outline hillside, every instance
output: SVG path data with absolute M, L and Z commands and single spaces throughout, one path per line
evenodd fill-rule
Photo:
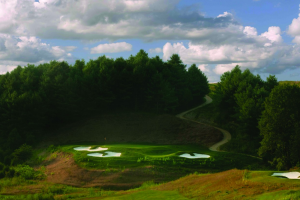
M 171 144 L 199 144 L 208 147 L 222 139 L 222 134 L 217 130 L 212 127 L 182 120 L 174 116 L 165 114 L 160 115 L 137 112 L 128 112 L 124 113 L 119 113 L 100 115 L 92 117 L 80 122 L 72 123 L 56 130 L 49 131 L 49 137 L 45 137 L 41 143 L 42 146 L 68 144 L 95 143 L 106 144 L 119 143 Z

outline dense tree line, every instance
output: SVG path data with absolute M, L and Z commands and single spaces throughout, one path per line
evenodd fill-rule
M 279 169 L 289 169 L 295 166 L 300 167 L 300 115 L 300 87 L 295 85 L 291 85 L 283 84 L 285 85 L 280 85 L 274 88 L 265 102 L 265 109 L 259 122 L 259 127 L 261 134 L 263 137 L 259 151 L 259 155 L 263 157 L 267 161 L 268 161 Z
M 145 51 L 140 50 L 135 56 L 131 56 L 127 59 L 120 58 L 112 59 L 102 56 L 95 60 L 91 60 L 87 63 L 83 60 L 77 60 L 73 66 L 65 62 L 52 61 L 38 66 L 30 65 L 23 68 L 19 66 L 11 72 L 0 76 L 0 145 L 3 150 L 0 149 L 0 154 L 6 155 L 25 143 L 32 144 L 38 140 L 44 134 L 43 130 L 76 120 L 94 113 L 99 113 L 113 109 L 129 109 L 139 111 L 153 111 L 157 113 L 174 113 L 202 102 L 205 95 L 209 93 L 207 78 L 194 64 L 187 70 L 177 54 L 172 55 L 168 62 L 164 62 L 157 56 L 150 59 Z M 0 155 L 0 162 L 9 163 L 11 159 Z
M 221 81 L 217 85 L 213 96 L 216 113 L 216 122 L 229 130 L 233 135 L 232 141 L 226 146 L 227 150 L 231 150 L 260 156 L 267 162 L 280 169 L 288 169 L 296 165 L 300 166 L 300 150 L 299 146 L 300 140 L 300 87 L 293 85 L 279 85 L 275 76 L 270 75 L 264 82 L 259 75 L 254 75 L 247 69 L 242 72 L 239 66 L 237 66 L 229 72 L 225 72 L 221 77 Z

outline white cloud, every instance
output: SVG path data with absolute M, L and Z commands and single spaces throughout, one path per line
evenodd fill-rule
M 232 14 L 228 12 L 224 12 L 224 13 L 217 16 L 217 18 L 224 17 L 232 17 L 233 15 Z
M 203 72 L 209 72 L 210 70 L 208 68 L 208 64 L 200 64 L 202 65 L 198 65 L 198 68 Z
M 161 53 L 162 51 L 162 49 L 160 48 L 157 48 L 153 49 L 149 49 L 149 52 L 152 53 Z
M 292 22 L 289 26 L 287 33 L 292 36 L 295 37 L 293 41 L 295 43 L 300 44 L 300 15 L 299 13 L 298 18 L 294 18 L 292 21 Z M 298 6 L 300 7 L 300 5 Z M 300 8 L 298 9 L 300 10 Z
M 281 32 L 280 27 L 269 27 L 268 31 L 258 35 L 256 29 L 250 26 L 243 28 L 239 28 L 233 29 L 233 35 L 237 35 L 242 34 L 236 42 L 231 44 L 220 44 L 204 43 L 200 44 L 189 42 L 187 47 L 182 44 L 184 43 L 166 43 L 163 48 L 163 59 L 168 60 L 172 54 L 178 54 L 184 63 L 190 64 L 197 63 L 203 70 L 207 65 L 216 64 L 216 65 L 213 71 L 217 74 L 221 74 L 232 69 L 234 66 L 238 65 L 243 68 L 247 68 L 261 72 L 279 73 L 289 68 L 300 67 L 300 46 L 295 46 L 293 47 L 282 43 Z
M 56 0 L 42 0 L 38 2 L 31 0 L 1 0 L 0 5 L 0 13 L 4 15 L 0 19 L 0 32 L 10 33 L 17 35 L 33 35 L 41 38 L 93 40 L 101 40 L 106 39 L 112 41 L 120 39 L 139 38 L 147 41 L 165 39 L 184 39 L 199 40 L 207 38 L 201 38 L 203 34 L 197 35 L 198 32 L 206 29 L 210 29 L 214 32 L 219 29 L 223 29 L 231 24 L 236 24 L 231 13 L 225 12 L 216 18 L 206 17 L 202 14 L 196 6 L 187 8 L 179 9 L 176 7 L 180 0 L 145 0 L 141 1 L 117 0 L 119 1 L 104 0 L 100 1 L 96 0 L 81 1 L 73 0 L 66 1 Z
M 273 27 L 269 27 L 268 32 L 262 33 L 261 36 L 265 37 L 271 41 L 271 43 L 277 42 L 278 43 L 282 42 L 281 32 L 280 27 L 279 27 L 271 26 Z
M 29 63 L 34 64 L 38 64 L 52 60 L 56 60 L 68 58 L 72 58 L 72 55 L 67 52 L 73 50 L 77 47 L 71 46 L 62 47 L 58 46 L 51 46 L 48 44 L 42 42 L 39 38 L 35 37 L 31 37 L 21 36 L 19 37 L 6 34 L 0 34 L 0 64 L 1 68 L 0 69 L 1 73 L 6 70 L 9 71 L 14 67 L 19 65 L 24 66 Z
M 114 53 L 127 51 L 131 51 L 132 49 L 132 45 L 128 43 L 124 42 L 119 42 L 121 43 L 102 44 L 98 45 L 97 47 L 91 48 L 90 54 L 104 53 Z
M 243 33 L 248 36 L 250 37 L 257 36 L 257 32 L 256 28 L 248 26 L 247 25 L 244 29 Z
M 78 47 L 74 46 L 64 46 L 62 47 L 61 47 L 64 51 L 69 52 L 73 51 Z
M 229 71 L 235 67 L 235 65 L 231 64 L 219 64 L 221 65 L 217 65 L 213 71 L 217 74 L 221 75 L 222 74 L 228 71 Z
M 18 66 L 10 65 L 0 65 L 0 74 L 7 74 L 5 73 L 10 72 L 16 68 Z

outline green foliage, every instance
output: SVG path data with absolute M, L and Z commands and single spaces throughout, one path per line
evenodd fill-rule
M 4 169 L 5 165 L 4 164 L 0 162 L 0 171 Z
M 296 165 L 300 160 L 300 152 L 299 148 L 300 138 L 300 106 L 299 102 L 300 96 L 300 88 L 295 85 L 290 85 L 284 84 L 275 87 L 270 94 L 270 96 L 266 99 L 265 104 L 265 109 L 259 122 L 259 128 L 263 137 L 259 151 L 259 155 L 263 157 L 265 160 L 270 162 L 279 169 L 288 169 Z
M 215 106 L 216 116 L 215 121 L 233 134 L 233 138 L 231 142 L 223 146 L 224 150 L 228 150 L 256 155 L 262 139 L 260 135 L 260 131 L 258 128 L 258 122 L 264 109 L 264 101 L 269 95 L 271 91 L 278 83 L 278 82 L 275 76 L 269 76 L 266 82 L 262 80 L 259 75 L 254 75 L 247 69 L 242 72 L 239 66 L 237 66 L 229 72 L 225 72 L 221 77 L 221 81 L 216 85 L 213 97 Z
M 45 169 L 35 170 L 29 166 L 27 165 L 19 165 L 15 167 L 15 169 L 16 175 L 21 177 L 25 179 L 26 180 L 42 180 L 46 178 L 45 171 Z
M 209 86 L 207 78 L 203 72 L 201 72 L 201 70 L 197 68 L 195 64 L 192 64 L 187 73 L 188 79 L 188 85 L 192 95 L 194 105 L 196 103 L 197 103 L 201 102 L 202 98 L 210 92 Z
M 13 155 L 13 164 L 20 164 L 31 158 L 32 154 L 33 156 L 33 151 L 32 147 L 26 144 L 23 144 L 23 145 L 14 151 L 12 155 Z
M 54 195 L 50 193 L 51 194 L 41 194 L 38 193 L 34 194 L 25 195 L 11 196 L 12 195 L 8 196 L 0 195 L 1 200 L 54 200 Z
M 177 54 L 172 55 L 169 61 L 163 62 L 158 56 L 150 59 L 144 50 L 140 50 L 135 56 L 131 56 L 126 60 L 122 58 L 112 59 L 102 56 L 95 60 L 91 60 L 86 63 L 84 60 L 77 60 L 73 67 L 66 62 L 53 61 L 36 66 L 30 65 L 23 67 L 19 66 L 11 72 L 0 76 L 0 146 L 10 151 L 3 158 L 10 155 L 12 151 L 18 148 L 24 143 L 32 145 L 48 133 L 48 129 L 57 128 L 67 122 L 73 122 L 94 114 L 103 113 L 113 109 L 133 109 L 141 111 L 150 111 L 161 113 L 174 113 L 199 103 L 208 91 L 207 79 L 203 73 L 194 66 L 187 70 Z M 14 158 L 14 162 L 20 163 L 27 159 L 28 155 L 23 157 Z M 12 159 L 7 157 L 6 161 L 0 159 L 1 162 L 10 163 Z

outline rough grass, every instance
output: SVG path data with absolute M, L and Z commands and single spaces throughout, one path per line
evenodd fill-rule
M 293 84 L 300 86 L 300 81 L 279 81 L 279 84 L 286 84 L 295 85 Z
M 265 200 L 272 199 L 299 199 L 300 191 L 299 193 L 300 185 L 299 180 L 282 179 L 269 176 L 274 172 L 270 171 L 253 171 L 232 169 L 227 171 L 211 174 L 192 174 L 171 182 L 160 184 L 156 184 L 152 182 L 147 182 L 139 188 L 131 190 L 115 192 L 111 191 L 104 191 L 100 189 L 92 188 L 88 189 L 80 188 L 76 189 L 75 194 L 73 190 L 68 191 L 59 189 L 60 185 L 50 186 L 52 187 L 42 194 L 54 194 L 54 199 L 66 199 L 71 196 L 74 199 L 120 199 L 124 200 L 129 199 L 199 199 L 261 199 Z
M 45 165 L 47 177 L 47 182 L 71 185 L 78 187 L 99 187 L 112 190 L 121 190 L 139 187 L 145 182 L 150 181 L 157 183 L 172 181 L 192 173 L 213 173 L 234 168 L 245 169 L 259 169 L 264 168 L 260 159 L 243 155 L 224 152 L 214 152 L 210 151 L 205 147 L 198 145 L 155 145 L 133 144 L 123 144 L 115 145 L 109 144 L 105 145 L 83 144 L 79 145 L 66 145 L 56 148 L 57 151 L 50 153 L 47 158 L 40 165 Z M 87 154 L 92 152 L 82 151 L 76 151 L 72 149 L 79 146 L 107 147 L 109 151 L 118 152 L 122 153 L 120 157 L 107 157 L 109 158 L 88 157 Z M 196 159 L 189 159 L 178 156 L 184 153 L 196 153 L 207 154 L 211 156 L 210 158 Z

